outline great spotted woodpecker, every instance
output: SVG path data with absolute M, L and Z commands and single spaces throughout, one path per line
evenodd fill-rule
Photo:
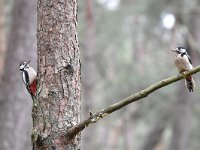
M 172 50 L 172 51 L 176 53 L 175 60 L 175 64 L 179 73 L 183 73 L 188 71 L 192 69 L 193 68 L 191 59 L 186 50 L 184 47 L 177 47 L 176 49 Z M 193 92 L 195 85 L 194 78 L 193 80 L 192 76 L 189 76 L 185 78 L 185 84 L 191 93 L 192 92 Z
M 35 70 L 31 67 L 29 66 L 30 60 L 27 62 L 25 62 L 21 63 L 19 68 L 21 72 L 22 78 L 23 81 L 29 93 L 31 94 L 32 98 L 36 96 L 37 82 L 37 74 Z

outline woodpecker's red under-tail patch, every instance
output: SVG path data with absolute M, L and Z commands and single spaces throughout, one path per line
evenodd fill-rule
M 195 85 L 195 83 L 192 76 L 189 76 L 185 78 L 185 84 L 189 91 L 192 92 L 193 92 Z
M 36 96 L 37 86 L 37 79 L 35 79 L 32 83 L 30 87 L 29 88 L 30 91 L 29 92 L 31 95 Z

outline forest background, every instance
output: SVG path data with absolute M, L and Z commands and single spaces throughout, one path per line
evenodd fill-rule
M 173 62 L 174 54 L 169 50 L 180 46 L 184 46 L 189 50 L 194 66 L 199 65 L 200 51 L 200 10 L 200 0 L 142 0 L 120 0 L 79 0 L 79 7 L 78 22 L 79 30 L 79 41 L 82 65 L 82 119 L 88 117 L 89 109 L 93 112 L 101 109 L 145 88 L 150 85 L 165 78 L 178 74 Z M 189 93 L 185 87 L 183 80 L 156 91 L 145 99 L 134 103 L 124 108 L 99 122 L 84 130 L 82 134 L 82 149 L 85 150 L 192 150 L 199 150 L 200 128 L 200 98 L 199 74 L 195 75 L 196 87 L 193 93 Z M 15 4 L 13 0 L 0 0 L 0 75 L 4 72 L 5 65 L 12 64 L 15 68 L 19 66 L 18 60 L 14 58 L 5 61 L 8 52 L 20 58 L 21 61 L 28 59 L 32 59 L 32 64 L 36 69 L 36 2 L 17 0 Z M 21 83 L 20 71 L 17 73 L 16 89 L 7 94 L 13 95 L 17 93 L 19 101 L 0 102 L 0 114 L 6 113 L 7 116 L 0 115 L 0 134 L 1 144 L 7 144 L 13 146 L 13 150 L 17 149 L 26 150 L 30 145 L 30 138 L 29 136 L 31 124 L 31 101 L 26 100 L 31 98 Z M 30 34 L 33 39 L 31 43 L 26 43 L 26 40 L 15 39 L 15 33 L 20 31 L 11 30 L 13 26 L 24 28 L 28 27 L 27 32 L 22 34 Z M 12 43 L 17 43 L 27 48 L 25 53 L 16 54 Z M 9 83 L 5 84 L 1 83 L 0 88 L 9 88 Z M 17 7 L 21 7 L 21 11 L 16 12 Z M 12 48 L 12 52 L 7 50 Z M 26 14 L 32 14 L 28 17 Z M 17 16 L 23 16 L 21 19 Z M 27 19 L 32 21 L 24 21 Z M 12 70 L 8 73 L 12 74 Z M 15 6 L 18 3 L 22 4 Z

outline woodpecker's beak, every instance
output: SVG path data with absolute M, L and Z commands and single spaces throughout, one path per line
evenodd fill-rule
M 176 52 L 180 51 L 176 48 L 177 49 L 173 49 L 170 51 L 174 52 Z
M 31 60 L 30 60 L 26 63 L 25 67 L 28 66 L 29 66 L 29 64 Z
M 29 64 L 31 60 L 30 60 L 26 63 Z

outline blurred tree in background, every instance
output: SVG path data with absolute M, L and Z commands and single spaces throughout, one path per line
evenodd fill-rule
M 2 79 L 0 85 L 0 148 L 2 150 L 26 150 L 31 149 L 31 136 L 30 138 L 31 130 L 31 98 L 29 94 L 26 90 L 23 84 L 20 73 L 19 68 L 19 64 L 24 61 L 31 59 L 33 65 L 36 60 L 36 1 L 19 0 L 15 0 L 14 4 L 10 1 L 5 1 L 3 8 L 8 8 L 7 4 L 8 5 L 13 5 L 13 8 L 10 14 L 12 19 L 6 19 L 4 23 L 5 25 L 0 27 L 6 31 L 10 30 L 7 33 L 7 49 L 5 58 L 4 69 L 2 75 Z M 8 13 L 4 13 L 5 16 Z M 3 35 L 6 36 L 6 34 Z
M 156 0 L 135 1 L 127 0 L 97 0 L 92 3 L 92 4 L 87 1 L 79 1 L 79 37 L 82 60 L 83 92 L 84 93 L 83 106 L 85 116 L 89 115 L 86 109 L 97 110 L 116 101 L 142 89 L 147 86 L 161 79 L 177 73 L 173 62 L 174 56 L 169 50 L 178 46 L 184 46 L 188 49 L 193 61 L 194 66 L 198 65 L 198 59 L 200 55 L 198 26 L 200 13 L 198 11 L 198 7 L 199 1 L 195 0 L 189 1 L 180 1 L 166 0 L 162 1 Z M 197 82 L 196 88 L 194 93 L 189 93 L 184 85 L 184 81 L 182 81 L 158 91 L 148 97 L 148 101 L 142 101 L 134 103 L 104 120 L 94 126 L 83 131 L 82 145 L 83 149 L 100 149 L 127 150 L 131 149 L 152 150 L 190 150 L 198 149 L 200 146 L 198 142 L 198 132 L 195 132 L 199 126 L 198 116 L 199 110 L 199 87 Z M 88 96 L 87 84 L 91 83 L 93 96 Z M 91 63 L 96 69 L 88 69 Z M 87 35 L 92 32 L 92 37 Z M 92 14 L 88 15 L 88 13 L 92 10 Z M 91 107 L 84 107 L 86 104 Z M 194 79 L 198 80 L 197 75 Z
M 5 18 L 3 6 L 5 6 L 2 4 L 4 4 L 3 0 L 1 0 L 0 3 L 0 62 L 1 60 L 0 65 L 0 74 L 2 73 L 3 65 L 4 56 L 5 48 L 5 44 L 6 46 L 5 41 L 5 33 L 4 28 Z
M 94 112 L 131 94 L 141 90 L 155 82 L 167 77 L 178 74 L 173 62 L 174 56 L 169 50 L 178 46 L 183 46 L 189 49 L 189 53 L 192 58 L 194 67 L 199 64 L 200 52 L 200 35 L 199 31 L 200 21 L 200 11 L 199 13 L 200 0 L 145 0 L 141 1 L 137 0 L 79 0 L 79 36 L 80 50 L 82 58 L 82 98 L 82 119 L 89 116 L 89 110 Z M 200 145 L 199 141 L 200 135 L 198 131 L 200 127 L 200 103 L 199 99 L 200 95 L 199 76 L 195 75 L 196 87 L 193 93 L 189 93 L 185 87 L 183 80 L 159 90 L 147 97 L 148 101 L 144 100 L 134 103 L 124 108 L 91 127 L 85 129 L 82 134 L 82 149 L 85 150 L 189 150 L 199 150 Z M 27 31 L 35 31 L 36 26 L 33 19 L 26 22 L 22 14 L 33 15 L 31 11 L 34 7 L 31 5 L 24 5 L 19 9 L 18 13 L 10 13 L 14 1 L 10 0 L 2 4 L 2 0 L 0 0 L 0 40 L 7 39 L 7 58 L 2 52 L 2 44 L 0 44 L 0 62 L 4 58 L 6 59 L 5 64 L 9 64 L 3 71 L 5 75 L 14 68 L 18 69 L 18 65 L 23 59 L 27 60 L 32 53 L 20 55 L 25 51 L 29 53 L 28 50 L 34 51 L 33 45 L 28 42 L 15 42 L 21 38 L 32 40 L 25 36 L 37 36 Z M 19 116 L 23 114 L 23 110 L 26 100 L 17 101 L 17 95 L 15 100 L 9 100 L 9 97 L 3 98 L 6 92 L 1 96 L 0 131 L 0 147 L 6 148 L 2 140 L 6 135 L 13 135 L 12 131 L 21 127 L 19 123 Z M 11 145 L 12 150 L 14 143 L 18 143 L 18 149 L 23 150 L 30 146 L 25 139 L 23 145 L 21 140 L 16 140 L 12 139 L 8 136 L 7 145 Z M 0 84 L 1 89 L 6 88 L 12 90 L 12 94 L 20 91 L 12 89 L 5 81 Z M 14 37 L 13 28 L 20 31 L 20 37 Z M 10 60 L 9 55 L 13 55 L 20 58 Z M 6 33 L 11 33 L 11 38 L 5 38 Z M 18 21 L 21 24 L 16 27 L 12 24 Z M 14 138 L 18 138 L 20 133 L 16 131 Z M 22 84 L 19 79 L 13 84 Z M 3 119 L 9 122 L 2 125 Z M 16 3 L 21 2 L 25 0 L 16 0 Z M 25 90 L 21 85 L 19 89 Z M 18 46 L 21 52 L 18 54 Z M 19 115 L 13 115 L 20 111 Z M 27 114 L 28 108 L 24 109 Z M 17 10 L 16 5 L 13 11 Z M 21 21 L 17 17 L 23 18 Z M 16 43 L 19 43 L 15 46 L 12 46 Z M 17 77 L 20 78 L 19 72 Z

